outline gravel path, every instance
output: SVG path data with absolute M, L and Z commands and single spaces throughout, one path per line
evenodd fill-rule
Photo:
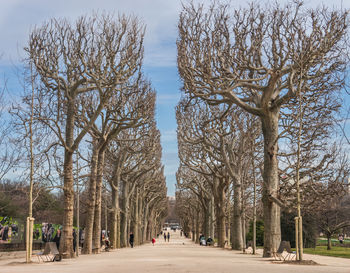
M 95 255 L 82 255 L 77 259 L 65 260 L 58 262 L 23 264 L 24 259 L 9 259 L 0 261 L 0 273 L 7 273 L 19 272 L 24 273 L 60 273 L 67 272 L 71 273 L 78 272 L 88 273 L 131 272 L 135 273 L 142 272 L 162 273 L 169 272 L 179 273 L 184 272 L 209 272 L 215 273 L 228 272 L 257 273 L 255 272 L 282 273 L 296 272 L 303 273 L 313 272 L 322 273 L 350 273 L 350 259 L 327 257 L 311 255 L 305 255 L 305 259 L 312 259 L 321 265 L 310 266 L 283 264 L 274 263 L 269 259 L 264 259 L 259 255 L 241 254 L 240 252 L 221 249 L 210 247 L 203 247 L 194 244 L 188 239 L 180 238 L 179 233 L 171 232 L 170 242 L 164 242 L 164 238 L 159 238 L 154 246 L 150 243 L 144 245 L 139 247 L 122 249 L 116 250 Z

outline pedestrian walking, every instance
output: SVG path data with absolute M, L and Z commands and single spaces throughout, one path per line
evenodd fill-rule
M 167 235 L 168 243 L 170 239 L 170 232 L 168 232 Z
M 167 236 L 165 232 L 164 233 L 164 240 L 166 243 Z
M 134 245 L 134 236 L 133 232 L 130 232 L 129 238 L 129 242 L 132 249 Z
M 156 241 L 155 238 L 152 238 L 152 243 L 154 247 Z

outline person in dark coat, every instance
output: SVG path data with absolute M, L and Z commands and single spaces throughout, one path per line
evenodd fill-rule
M 73 251 L 76 252 L 76 248 L 77 238 L 75 229 L 73 227 Z
M 8 236 L 9 227 L 7 225 L 3 228 L 2 239 L 2 240 L 7 241 L 9 237 Z
M 170 239 L 170 232 L 168 232 L 167 235 L 168 243 Z
M 134 236 L 133 232 L 130 232 L 129 238 L 129 242 L 132 249 L 134 245 Z
M 164 241 L 166 242 L 167 237 L 165 231 L 164 234 Z
M 58 250 L 59 249 L 61 234 L 61 230 L 59 229 L 57 229 L 57 231 L 53 240 L 53 242 L 57 243 L 56 244 Z

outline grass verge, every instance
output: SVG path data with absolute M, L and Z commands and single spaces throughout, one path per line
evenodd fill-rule
M 349 258 L 350 260 L 350 248 L 342 247 L 332 247 L 332 249 L 328 251 L 326 246 L 316 246 L 316 248 L 306 248 L 304 249 L 304 253 L 318 255 L 329 256 L 336 257 Z

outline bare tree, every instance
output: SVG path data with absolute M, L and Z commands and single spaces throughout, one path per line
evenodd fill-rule
M 328 243 L 327 244 L 327 250 L 331 250 L 331 239 L 334 234 L 339 233 L 343 229 L 350 226 L 350 219 L 349 221 L 350 215 L 349 213 L 350 209 L 350 201 L 349 196 L 345 197 L 340 197 L 344 194 L 342 193 L 334 196 L 335 198 L 329 202 L 324 207 L 318 209 L 318 225 L 321 231 L 326 235 Z
M 6 105 L 9 105 L 5 96 L 6 86 L 6 82 L 4 79 L 4 86 L 0 86 L 0 145 L 1 149 L 0 156 L 0 181 L 2 181 L 5 177 L 12 169 L 18 165 L 20 157 L 21 157 L 20 153 L 20 149 L 18 149 L 16 144 L 15 137 L 11 128 L 12 127 L 11 122 L 11 118 L 7 114 L 8 110 Z
M 98 252 L 100 248 L 101 218 L 101 199 L 102 179 L 104 175 L 105 159 L 105 152 L 107 151 L 109 143 L 120 134 L 125 129 L 139 127 L 147 123 L 154 116 L 155 94 L 151 88 L 150 83 L 142 78 L 141 74 L 137 75 L 126 84 L 121 86 L 113 92 L 109 102 L 106 104 L 105 109 L 101 112 L 100 117 L 91 129 L 91 135 L 94 140 L 94 144 L 91 162 L 92 172 L 90 178 L 90 185 L 89 190 L 91 198 L 89 205 L 86 234 L 84 249 L 84 253 L 88 254 L 91 253 L 91 237 L 93 240 L 92 244 L 94 247 L 94 251 Z M 85 104 L 82 108 L 84 115 L 79 115 L 83 118 L 77 122 L 83 127 L 88 121 L 93 109 L 94 98 L 90 96 L 89 102 Z
M 107 103 L 115 87 L 127 81 L 130 76 L 137 70 L 142 60 L 144 28 L 136 18 L 121 16 L 116 19 L 109 15 L 95 16 L 89 17 L 80 17 L 73 25 L 66 20 L 59 20 L 53 19 L 39 27 L 35 28 L 30 35 L 28 45 L 25 49 L 28 54 L 28 61 L 33 63 L 34 69 L 44 87 L 40 89 L 40 107 L 35 111 L 36 118 L 53 131 L 56 136 L 57 140 L 64 149 L 64 203 L 65 209 L 64 213 L 63 230 L 60 247 L 60 251 L 65 257 L 70 258 L 74 256 L 72 231 L 73 227 L 73 156 L 81 141 L 92 126 Z M 96 108 L 89 121 L 76 133 L 75 121 L 80 108 L 79 97 L 92 92 L 97 98 Z
M 251 4 L 249 8 L 231 11 L 227 5 L 215 5 L 206 11 L 203 6 L 196 7 L 192 4 L 184 7 L 179 19 L 178 60 L 178 69 L 184 84 L 183 89 L 191 98 L 200 98 L 214 104 L 226 103 L 235 105 L 260 118 L 264 139 L 263 203 L 264 207 L 264 258 L 276 251 L 281 239 L 280 222 L 280 206 L 270 197 L 277 197 L 279 187 L 278 168 L 278 134 L 281 109 L 300 93 L 320 93 L 325 98 L 339 91 L 344 84 L 345 58 L 345 36 L 347 32 L 348 11 L 329 11 L 325 8 L 310 10 L 303 9 L 301 1 L 282 7 L 277 4 L 267 7 Z

